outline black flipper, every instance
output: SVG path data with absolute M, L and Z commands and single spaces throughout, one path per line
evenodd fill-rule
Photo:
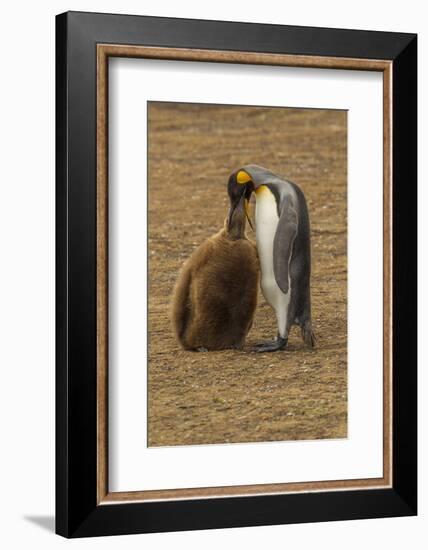
M 290 196 L 284 199 L 279 220 L 274 239 L 273 248 L 273 266 L 275 279 L 280 289 L 286 294 L 289 292 L 289 268 L 295 237 L 296 239 L 298 224 L 297 213 L 292 203 L 292 199 Z

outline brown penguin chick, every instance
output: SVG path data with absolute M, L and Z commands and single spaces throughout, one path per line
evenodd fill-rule
M 185 350 L 218 350 L 230 348 L 242 349 L 247 334 L 251 328 L 256 307 L 259 281 L 259 264 L 256 246 L 247 239 L 245 233 L 245 200 L 244 195 L 236 207 L 231 209 L 222 230 L 202 243 L 185 263 L 180 273 L 173 293 L 171 313 L 173 328 L 177 339 Z

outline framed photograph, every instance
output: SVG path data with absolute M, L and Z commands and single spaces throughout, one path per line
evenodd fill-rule
M 56 401 L 56 531 L 64 537 L 76 537 L 414 515 L 417 511 L 416 248 L 416 142 L 417 36 L 409 34 L 70 12 L 56 16 L 57 339 Z

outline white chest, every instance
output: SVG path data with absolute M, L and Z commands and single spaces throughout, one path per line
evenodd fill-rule
M 273 267 L 273 244 L 279 218 L 278 217 L 276 201 L 274 196 L 267 187 L 263 187 L 258 190 L 256 197 L 256 207 L 255 211 L 256 227 L 256 238 L 262 274 L 262 280 L 267 281 L 274 276 Z
M 256 199 L 256 208 L 255 212 L 256 226 L 256 238 L 261 270 L 261 289 L 266 300 L 276 312 L 278 327 L 278 332 L 284 337 L 286 334 L 286 325 L 291 292 L 291 285 L 290 285 L 288 294 L 284 294 L 276 282 L 273 265 L 274 240 L 278 224 L 279 219 L 275 197 L 267 187 L 263 186 L 257 190 Z

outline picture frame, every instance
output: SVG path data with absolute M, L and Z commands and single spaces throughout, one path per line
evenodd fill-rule
M 417 511 L 417 296 L 416 292 L 417 162 L 417 36 L 413 34 L 301 27 L 72 12 L 56 17 L 56 533 L 66 537 L 77 537 L 387 517 L 415 515 Z M 374 71 L 383 73 L 383 281 L 384 285 L 383 334 L 383 476 L 378 479 L 339 480 L 271 486 L 169 491 L 145 495 L 141 490 L 119 495 L 108 491 L 108 291 L 108 206 L 108 62 L 111 57 L 126 57 L 275 66 Z

